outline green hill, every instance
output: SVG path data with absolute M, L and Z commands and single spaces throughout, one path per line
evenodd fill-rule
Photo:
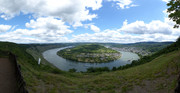
M 121 55 L 118 51 L 110 49 L 111 48 L 107 48 L 101 45 L 95 44 L 87 44 L 85 45 L 80 45 L 73 48 L 69 48 L 58 51 L 57 54 L 62 57 L 66 59 L 73 60 L 73 61 L 86 62 L 96 63 L 103 62 L 109 62 L 120 58 L 121 56 Z
M 139 48 L 143 50 L 145 50 L 149 52 L 154 53 L 164 48 L 168 45 L 172 44 L 174 42 L 139 42 L 139 43 L 125 44 L 115 44 L 117 43 L 113 44 L 114 43 L 110 44 L 107 44 L 108 46 L 121 48 L 126 47 L 134 47 Z
M 30 93 L 88 93 L 127 93 L 125 92 L 132 93 L 172 93 L 175 89 L 180 68 L 180 49 L 179 51 L 180 44 L 180 40 L 179 38 L 176 42 L 160 51 L 154 54 L 152 61 L 148 62 L 144 62 L 144 64 L 138 65 L 132 67 L 127 69 L 108 72 L 104 72 L 98 73 L 100 72 L 90 73 L 73 73 L 61 71 L 54 67 L 46 64 L 37 65 L 37 61 L 33 59 L 33 57 L 26 52 L 27 47 L 13 43 L 4 42 L 0 42 L 0 51 L 11 51 L 18 56 L 18 63 L 21 65 L 21 69 L 25 80 L 27 84 L 27 88 L 29 92 Z

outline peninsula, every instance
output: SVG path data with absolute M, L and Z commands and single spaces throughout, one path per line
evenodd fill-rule
M 73 48 L 69 48 L 62 50 L 58 51 L 57 54 L 62 57 L 66 59 L 67 59 L 80 62 L 86 62 L 95 63 L 108 62 L 119 59 L 121 57 L 121 53 L 115 50 L 108 48 L 105 47 L 101 45 L 97 44 L 88 44 L 84 45 L 80 45 Z

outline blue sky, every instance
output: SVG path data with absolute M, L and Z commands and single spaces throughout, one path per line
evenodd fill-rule
M 20 43 L 50 43 L 73 42 L 103 42 L 126 43 L 142 42 L 153 41 L 159 42 L 168 41 L 175 41 L 180 35 L 180 29 L 174 29 L 173 26 L 175 23 L 168 19 L 166 10 L 167 8 L 166 4 L 170 0 L 0 0 L 0 41 L 6 41 Z

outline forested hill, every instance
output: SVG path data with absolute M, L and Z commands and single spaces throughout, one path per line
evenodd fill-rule
M 27 59 L 34 60 L 31 55 L 26 52 L 26 48 L 19 44 L 14 43 L 10 42 L 0 42 L 0 51 L 8 51 L 13 53 L 18 57 L 22 59 L 26 59 L 25 60 Z
M 160 50 L 173 43 L 175 42 L 139 42 L 137 43 L 123 44 L 113 43 L 105 44 L 103 45 L 108 45 L 108 46 L 121 48 L 126 47 L 134 47 L 139 48 L 143 50 L 147 50 L 147 51 L 155 53 L 156 52 Z
M 180 37 L 179 37 L 176 42 L 175 42 L 161 50 L 156 53 L 157 54 L 163 54 L 167 53 L 178 50 L 180 49 Z

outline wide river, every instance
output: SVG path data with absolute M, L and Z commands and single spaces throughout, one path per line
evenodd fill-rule
M 86 63 L 73 61 L 65 59 L 57 55 L 57 53 L 58 51 L 69 47 L 64 47 L 62 48 L 57 48 L 48 50 L 44 52 L 43 53 L 43 57 L 49 62 L 58 68 L 62 70 L 67 71 L 70 69 L 74 68 L 78 71 L 77 72 L 83 71 L 83 72 L 87 70 L 87 68 L 92 67 L 109 67 L 107 68 L 112 69 L 114 67 L 118 67 L 123 65 L 130 64 L 132 60 L 136 60 L 140 58 L 139 57 L 137 54 L 130 52 L 128 52 L 118 51 L 121 52 L 122 55 L 120 59 L 106 63 Z

